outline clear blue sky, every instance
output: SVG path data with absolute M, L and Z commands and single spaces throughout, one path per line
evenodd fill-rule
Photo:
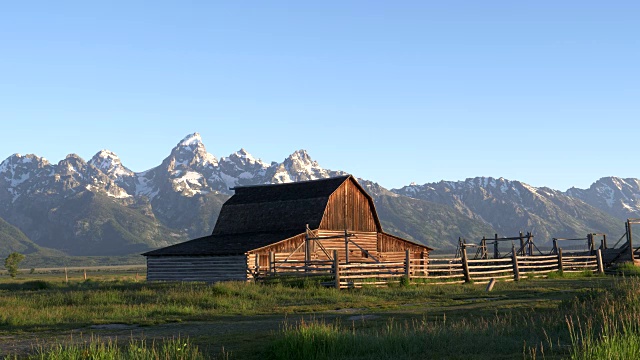
M 0 161 L 14 153 L 34 153 L 56 162 L 72 151 L 87 159 L 104 147 L 117 153 L 131 170 L 142 171 L 158 165 L 180 139 L 191 132 L 200 132 L 209 152 L 221 158 L 242 147 L 265 161 L 281 161 L 293 151 L 303 148 L 325 168 L 345 170 L 388 187 L 480 176 L 504 177 L 563 190 L 571 186 L 586 187 L 601 176 L 640 177 L 639 135 L 640 123 L 640 1 L 236 1 L 220 2 L 110 1 L 5 2 L 0 12 Z

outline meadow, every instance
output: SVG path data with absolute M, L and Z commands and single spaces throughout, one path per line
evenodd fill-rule
M 341 290 L 320 287 L 315 280 L 275 281 L 261 284 L 232 282 L 210 285 L 198 283 L 147 283 L 130 271 L 91 273 L 86 281 L 82 273 L 71 273 L 67 283 L 63 274 L 20 274 L 16 280 L 0 275 L 0 358 L 69 359 L 89 358 L 106 359 L 405 359 L 435 358 L 440 359 L 624 359 L 640 357 L 640 281 L 637 277 L 587 276 L 566 278 L 558 274 L 548 279 L 527 279 L 517 282 L 498 282 L 492 292 L 485 292 L 485 285 L 416 285 Z

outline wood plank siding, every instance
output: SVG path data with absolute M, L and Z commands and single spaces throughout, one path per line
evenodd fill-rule
M 321 239 L 309 241 L 310 260 L 330 260 L 334 250 L 338 252 L 339 261 L 343 263 L 346 259 L 346 251 L 348 247 L 350 262 L 372 262 L 376 259 L 383 261 L 405 261 L 405 251 L 409 249 L 411 259 L 428 259 L 428 252 L 425 247 L 385 233 L 349 231 L 350 236 L 348 245 L 345 244 L 344 231 L 318 230 L 310 232 L 310 237 Z M 295 237 L 258 249 L 249 252 L 250 255 L 258 254 L 258 264 L 262 267 L 269 266 L 268 258 L 270 252 L 274 252 L 276 261 L 283 261 L 287 260 L 300 261 L 305 261 L 305 234 L 301 234 Z M 249 261 L 250 265 L 255 263 Z
M 233 280 L 244 281 L 248 280 L 247 269 L 247 257 L 243 255 L 235 256 L 147 256 L 147 281 L 194 281 L 213 282 Z
M 326 230 L 343 230 L 371 232 L 380 231 L 372 201 L 359 186 L 355 184 L 355 180 L 349 178 L 330 196 L 325 211 L 322 221 L 319 228 Z

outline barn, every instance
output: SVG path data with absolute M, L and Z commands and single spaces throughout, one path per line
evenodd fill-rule
M 293 267 L 323 261 L 335 261 L 332 257 L 337 254 L 339 263 L 386 262 L 404 260 L 407 252 L 412 259 L 427 259 L 431 248 L 424 245 L 385 233 L 382 229 L 372 198 L 352 175 L 331 178 L 283 184 L 248 186 L 232 188 L 236 192 L 223 206 L 212 234 L 208 236 L 151 251 L 143 254 L 147 260 L 147 281 L 198 281 L 213 282 L 229 280 L 249 281 L 273 267 L 273 262 L 288 263 Z

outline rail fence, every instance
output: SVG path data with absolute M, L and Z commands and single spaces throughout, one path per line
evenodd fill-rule
M 257 279 L 276 275 L 295 276 L 312 276 L 316 275 L 331 276 L 333 280 L 324 284 L 342 289 L 366 286 L 384 286 L 394 282 L 408 281 L 418 284 L 439 284 L 484 283 L 492 280 L 517 281 L 524 277 L 543 277 L 552 272 L 572 273 L 588 271 L 596 273 L 604 273 L 601 249 L 596 250 L 594 255 L 563 255 L 561 249 L 557 255 L 529 256 L 513 255 L 509 258 L 485 259 L 468 259 L 464 250 L 461 257 L 449 258 L 411 259 L 408 251 L 403 262 L 376 262 L 340 263 L 336 252 L 332 260 L 312 261 L 297 260 L 274 261 L 262 269 L 257 269 Z

